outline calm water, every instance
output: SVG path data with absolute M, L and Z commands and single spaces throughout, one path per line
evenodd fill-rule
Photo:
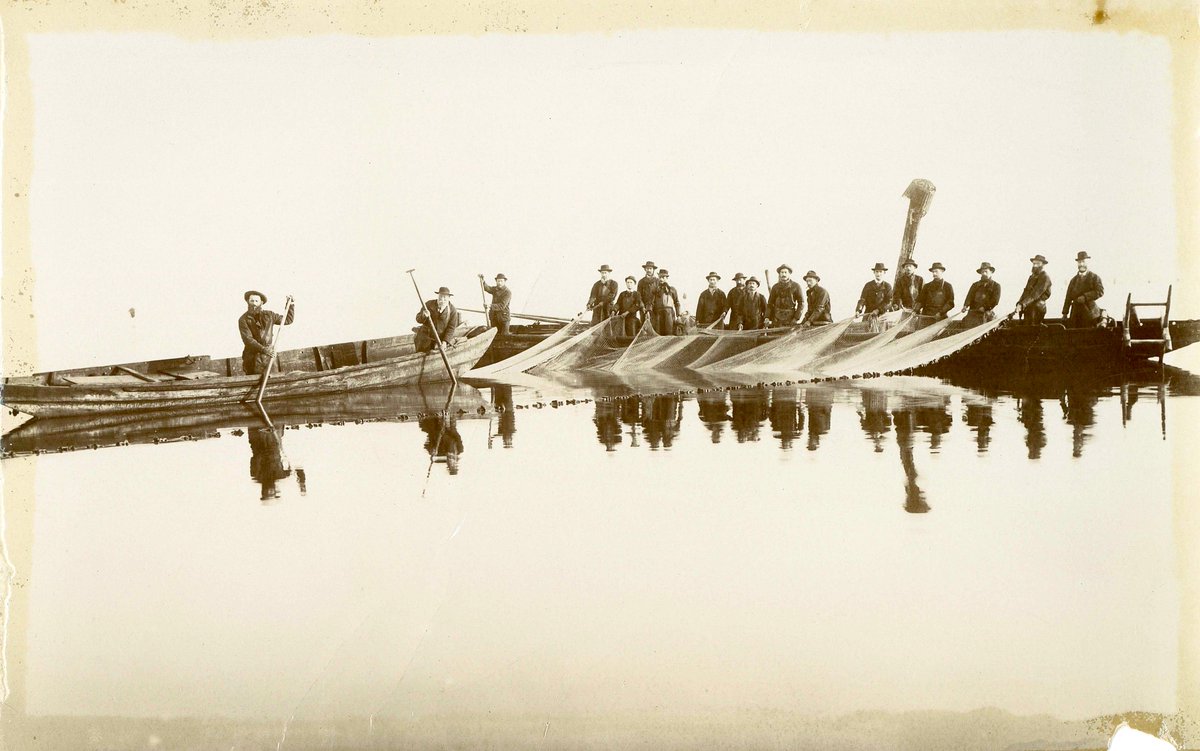
M 250 420 L 150 431 L 120 433 L 94 426 L 81 445 L 129 440 L 133 445 L 7 458 L 6 553 L 16 572 L 7 645 L 10 737 L 34 747 L 288 748 L 538 744 L 603 747 L 674 728 L 672 736 L 789 747 L 810 736 L 821 747 L 924 747 L 901 712 L 993 713 L 994 737 L 972 735 L 978 714 L 939 714 L 929 722 L 963 734 L 956 747 L 998 747 L 1019 742 L 1103 745 L 1104 732 L 1076 721 L 1126 711 L 1177 712 L 1188 582 L 1181 582 L 1176 535 L 1182 514 L 1171 468 L 1200 425 L 1196 378 L 1176 374 L 1169 384 L 1042 383 L 982 389 L 917 378 L 695 393 L 684 383 L 619 384 L 530 382 L 458 391 L 448 421 L 435 414 L 446 394 L 384 396 L 306 418 L 302 411 L 276 420 L 290 428 L 265 431 Z

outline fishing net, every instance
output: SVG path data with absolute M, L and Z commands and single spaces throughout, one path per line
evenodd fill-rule
M 745 352 L 759 345 L 762 336 L 780 335 L 784 333 L 789 329 L 777 328 L 776 329 L 734 330 L 715 331 L 711 332 L 716 337 L 716 341 L 701 355 L 686 366 L 693 369 L 701 369 L 707 366 Z
M 647 319 L 637 333 L 633 339 L 610 367 L 613 372 L 621 372 L 631 369 L 640 369 L 642 361 L 651 359 L 658 353 L 670 345 L 677 337 L 660 335 L 655 331 L 651 320 Z
M 930 364 L 972 344 L 988 334 L 1005 322 L 1006 318 L 998 318 L 992 321 L 979 324 L 966 329 L 935 338 L 916 347 L 910 347 L 890 357 L 883 358 L 871 368 L 878 372 L 904 370 Z M 896 344 L 904 343 L 904 339 L 900 339 Z M 912 336 L 919 335 L 923 330 Z
M 739 371 L 745 373 L 780 373 L 798 370 L 810 360 L 828 352 L 847 330 L 854 319 L 847 319 L 838 323 L 817 327 L 797 328 L 769 342 L 703 367 L 706 372 L 719 373 L 729 371 Z
M 579 316 L 573 319 L 557 331 L 528 349 L 518 354 L 487 366 L 469 371 L 465 376 L 485 378 L 506 373 L 523 371 L 553 357 L 570 340 L 586 332 L 592 327 Z
M 855 374 L 874 369 L 874 363 L 885 349 L 899 337 L 912 333 L 916 328 L 917 315 L 906 313 L 902 316 L 887 322 L 887 328 L 881 333 L 871 335 L 866 339 L 836 352 L 813 359 L 801 368 L 805 377 L 809 378 Z
M 564 343 L 561 349 L 548 352 L 549 357 L 544 358 L 534 365 L 528 365 L 522 369 L 535 373 L 588 369 L 605 368 L 614 362 L 624 349 L 624 320 L 614 317 L 603 321 L 587 329 Z
M 623 373 L 658 368 L 673 369 L 685 367 L 706 352 L 717 339 L 717 331 L 710 327 L 682 336 L 662 336 L 650 334 L 643 336 L 641 332 L 613 366 L 612 371 Z

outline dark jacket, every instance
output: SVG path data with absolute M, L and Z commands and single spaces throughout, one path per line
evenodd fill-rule
M 1038 303 L 1044 303 L 1051 296 L 1051 280 L 1044 268 L 1032 273 L 1029 278 L 1018 302 L 1022 308 Z
M 492 313 L 502 320 L 510 320 L 510 305 L 512 297 L 512 291 L 507 286 L 503 287 L 488 285 L 485 282 L 483 289 L 493 297 L 489 308 Z
M 901 274 L 894 289 L 893 302 L 903 308 L 912 310 L 917 308 L 917 304 L 924 281 L 922 277 L 916 274 L 908 275 Z
M 855 310 L 868 314 L 877 314 L 885 312 L 890 304 L 892 295 L 892 288 L 889 282 L 871 280 L 864 285 Z
M 294 303 L 289 309 L 286 319 L 280 314 L 260 308 L 256 313 L 248 310 L 239 317 L 238 322 L 239 333 L 244 345 L 242 356 L 244 371 L 248 374 L 258 374 L 264 372 L 269 364 L 270 358 L 266 353 L 271 344 L 272 327 L 277 324 L 289 325 L 293 322 L 295 308 Z
M 600 308 L 605 318 L 611 311 L 612 305 L 617 295 L 618 285 L 614 279 L 596 281 L 592 286 L 587 304 L 588 309 Z
M 627 290 L 621 292 L 616 301 L 616 305 L 615 309 L 618 314 L 625 315 L 641 313 L 644 309 L 640 295 L 636 290 L 632 291 Z
M 802 322 L 817 324 L 832 323 L 831 308 L 831 302 L 828 292 L 818 284 L 806 291 L 808 306 Z
M 954 290 L 951 284 L 943 279 L 933 279 L 922 286 L 918 299 L 917 311 L 923 315 L 942 316 L 953 310 L 955 306 Z
M 659 282 L 658 277 L 649 276 L 645 276 L 638 281 L 637 286 L 638 293 L 641 298 L 643 307 L 646 311 L 652 311 L 655 307 L 655 298 L 658 290 Z
M 999 303 L 1001 292 L 1001 286 L 993 279 L 981 279 L 971 285 L 964 301 L 964 306 L 971 312 L 991 312 Z
M 745 330 L 764 328 L 767 311 L 767 299 L 759 292 L 750 293 L 747 289 L 740 303 L 739 314 L 739 320 Z
M 771 288 L 768 300 L 769 317 L 773 320 L 786 318 L 788 313 L 793 313 L 792 319 L 796 318 L 804 304 L 804 293 L 799 284 L 793 278 L 786 281 L 780 281 Z
M 1072 305 L 1079 305 L 1084 307 L 1091 318 L 1096 318 L 1100 317 L 1100 311 L 1094 302 L 1104 295 L 1103 284 L 1099 276 L 1091 271 L 1087 271 L 1083 274 L 1076 274 L 1069 282 L 1062 311 L 1063 315 L 1067 315 Z M 1077 302 L 1079 298 L 1083 298 L 1081 302 Z
M 721 289 L 706 289 L 698 296 L 696 311 L 697 324 L 704 326 L 722 319 L 728 309 L 727 297 Z
M 726 297 L 728 308 L 730 314 L 729 325 L 731 329 L 736 329 L 740 321 L 741 315 L 741 304 L 747 289 L 743 286 L 735 286 L 729 290 Z
M 416 321 L 422 325 L 421 332 L 430 338 L 434 338 L 433 332 L 435 327 L 439 337 L 445 342 L 452 338 L 455 330 L 461 323 L 460 315 L 452 303 L 448 303 L 445 312 L 438 312 L 437 299 L 426 301 L 424 308 L 416 316 Z M 434 325 L 429 324 L 431 318 Z

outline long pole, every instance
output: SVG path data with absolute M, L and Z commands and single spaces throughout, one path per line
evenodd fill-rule
M 437 346 L 446 370 L 453 384 L 457 386 L 458 380 L 450 364 L 442 341 L 439 333 L 428 311 L 425 306 L 424 298 L 420 292 L 413 273 L 416 269 L 409 269 L 407 272 L 414 285 L 414 289 L 417 295 L 420 308 L 424 314 L 430 328 L 433 332 Z
M 271 344 L 272 355 L 262 375 L 255 401 L 266 422 L 271 426 L 271 422 L 263 406 L 262 401 L 270 374 L 272 368 L 276 360 L 277 355 L 276 348 L 282 332 L 283 324 L 282 322 L 277 326 L 273 324 Z M 282 321 L 285 322 L 293 304 L 293 298 L 289 295 L 286 299 Z
M 518 313 L 510 313 L 511 317 L 534 321 L 565 324 L 573 322 L 569 319 L 545 315 L 526 314 Z M 487 314 L 487 310 L 483 310 L 460 307 L 459 310 L 464 312 L 479 313 Z
M 492 327 L 490 316 L 490 307 L 486 295 L 485 283 L 481 275 L 479 279 L 481 291 L 481 300 L 484 308 L 485 322 L 488 328 Z

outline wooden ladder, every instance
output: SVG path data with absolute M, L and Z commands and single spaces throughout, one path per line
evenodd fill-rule
M 1161 365 L 1164 354 L 1172 349 L 1168 319 L 1170 307 L 1172 287 L 1168 286 L 1167 300 L 1162 303 L 1135 303 L 1131 301 L 1131 294 L 1127 296 L 1123 325 L 1123 338 L 1126 355 L 1157 357 Z M 1161 308 L 1161 316 L 1145 318 L 1138 315 L 1138 308 Z

